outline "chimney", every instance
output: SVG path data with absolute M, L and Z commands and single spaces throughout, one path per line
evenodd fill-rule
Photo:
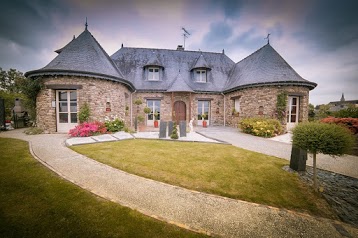
M 178 45 L 177 48 L 178 51 L 184 51 L 184 47 L 182 45 Z

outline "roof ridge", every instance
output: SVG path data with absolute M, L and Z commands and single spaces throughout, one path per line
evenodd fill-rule
M 123 46 L 122 48 L 134 49 L 138 49 L 155 50 L 164 50 L 168 51 L 183 52 L 190 52 L 201 53 L 218 54 L 224 54 L 221 52 L 213 52 L 205 51 L 197 50 L 199 51 L 191 50 L 181 50 L 171 49 L 157 48 L 153 48 L 137 47 L 127 47 Z

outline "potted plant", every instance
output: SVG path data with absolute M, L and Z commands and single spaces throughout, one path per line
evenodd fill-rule
M 206 122 L 207 115 L 208 114 L 204 113 L 201 115 L 202 119 L 202 124 L 205 129 L 207 126 L 207 120 Z
M 155 118 L 154 123 L 154 127 L 157 128 L 159 127 L 159 121 L 158 123 L 159 118 L 159 114 L 158 111 L 155 111 L 154 114 L 154 120 Z

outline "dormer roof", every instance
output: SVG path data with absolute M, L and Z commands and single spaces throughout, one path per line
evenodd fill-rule
M 124 79 L 123 75 L 108 55 L 92 35 L 86 28 L 78 37 L 70 42 L 64 47 L 58 50 L 59 55 L 55 58 L 47 65 L 41 69 L 27 72 L 24 76 L 31 77 L 50 75 L 68 75 L 85 76 L 109 80 L 121 82 L 129 87 L 129 88 L 134 89 L 132 83 Z
M 195 63 L 192 67 L 191 70 L 198 69 L 206 69 L 210 70 L 211 68 L 205 59 L 203 55 L 204 54 L 200 54 L 200 55 L 197 59 Z
M 164 68 L 163 65 L 158 58 L 155 52 L 154 53 L 154 50 L 152 55 L 148 60 L 148 61 L 145 65 L 144 67 L 149 67 L 151 66 Z
M 167 90 L 167 92 L 194 92 L 194 90 L 186 83 L 181 74 L 180 72 L 172 84 Z

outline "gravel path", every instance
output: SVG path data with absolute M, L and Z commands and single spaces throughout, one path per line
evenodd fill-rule
M 9 131 L 11 132 L 0 133 L 0 137 L 9 137 L 22 139 L 30 142 L 31 151 L 38 160 L 61 176 L 85 189 L 110 200 L 139 211 L 155 218 L 176 224 L 182 227 L 209 234 L 214 234 L 226 237 L 341 237 L 345 236 L 352 237 L 358 237 L 358 229 L 347 224 L 332 220 L 320 218 L 276 208 L 226 198 L 193 191 L 132 175 L 97 162 L 75 152 L 66 147 L 64 143 L 67 135 L 59 134 L 27 136 L 21 130 Z

